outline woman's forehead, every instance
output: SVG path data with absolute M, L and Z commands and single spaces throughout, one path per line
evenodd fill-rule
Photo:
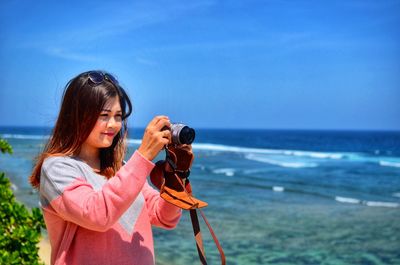
M 120 102 L 119 101 L 119 97 L 117 96 L 118 97 L 113 97 L 107 100 L 103 108 L 104 109 L 112 110 L 111 109 L 121 110 Z

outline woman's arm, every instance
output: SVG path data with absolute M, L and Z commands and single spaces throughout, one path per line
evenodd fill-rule
M 147 180 L 143 187 L 143 193 L 148 211 L 150 219 L 151 224 L 155 226 L 161 227 L 167 229 L 171 229 L 175 228 L 179 221 L 181 216 L 182 210 L 174 205 L 169 203 L 160 197 L 160 193 L 148 184 Z
M 97 231 L 106 231 L 115 223 L 134 201 L 141 191 L 146 182 L 146 178 L 154 167 L 153 163 L 149 161 L 136 151 L 124 166 L 118 171 L 114 177 L 110 179 L 102 186 L 101 190 L 96 191 L 80 174 L 76 166 L 61 158 L 52 159 L 49 163 L 44 163 L 42 169 L 41 183 L 40 192 L 49 202 L 52 208 L 64 219 L 68 221 L 73 222 L 85 228 Z

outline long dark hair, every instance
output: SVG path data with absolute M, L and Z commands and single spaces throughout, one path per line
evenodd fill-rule
M 100 72 L 105 77 L 110 75 L 102 71 L 88 71 L 80 74 L 68 82 L 64 90 L 60 111 L 55 126 L 49 139 L 43 151 L 37 158 L 37 162 L 29 179 L 32 186 L 38 188 L 40 184 L 40 179 L 41 169 L 43 162 L 47 157 L 54 156 L 71 156 L 79 154 L 81 146 L 86 140 L 94 127 L 103 107 L 110 98 L 118 97 L 121 107 L 123 124 L 119 133 L 114 138 L 111 147 L 100 149 L 100 173 L 108 178 L 112 177 L 121 166 L 126 150 L 127 122 L 127 117 L 132 113 L 132 105 L 130 100 L 123 88 L 118 84 L 110 79 L 106 78 L 98 84 L 93 84 L 89 78 L 89 73 L 94 72 Z

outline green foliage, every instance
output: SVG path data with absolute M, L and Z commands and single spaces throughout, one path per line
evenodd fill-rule
M 4 139 L 0 139 L 0 149 L 2 153 L 8 153 L 12 154 L 13 152 L 11 145 L 5 140 Z
M 33 208 L 31 212 L 22 204 L 16 201 L 15 197 L 11 189 L 11 184 L 8 178 L 6 178 L 4 173 L 0 173 L 0 250 L 0 264 L 42 264 L 39 259 L 37 245 L 41 237 L 41 227 L 45 228 L 43 217 L 41 211 L 37 208 Z M 12 147 L 5 141 L 0 138 L 0 145 L 2 153 L 12 153 Z

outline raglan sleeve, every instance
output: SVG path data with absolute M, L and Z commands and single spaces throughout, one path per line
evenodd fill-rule
M 138 196 L 146 182 L 146 178 L 150 173 L 155 164 L 147 160 L 136 151 L 124 166 L 110 179 L 102 186 L 101 190 L 96 190 L 85 180 L 77 166 L 65 157 L 53 157 L 46 159 L 42 166 L 41 177 L 40 192 L 51 207 L 60 217 L 66 220 L 77 224 L 88 229 L 96 231 L 106 231 L 116 222 Z

